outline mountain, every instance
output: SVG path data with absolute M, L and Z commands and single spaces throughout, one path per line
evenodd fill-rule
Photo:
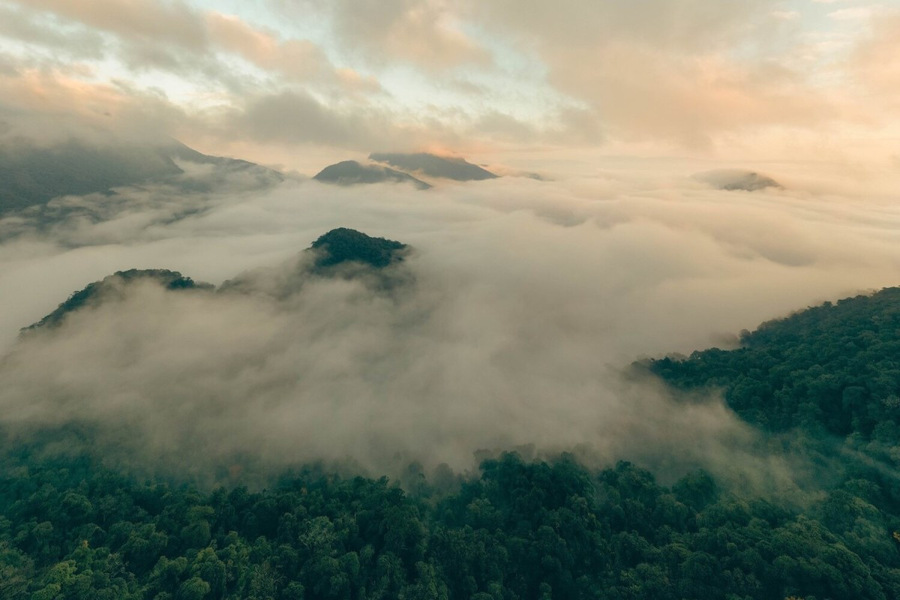
M 108 299 L 117 297 L 121 298 L 124 288 L 137 282 L 144 281 L 154 281 L 169 290 L 182 290 L 193 289 L 210 290 L 214 287 L 205 283 L 198 283 L 189 277 L 185 277 L 181 273 L 164 269 L 131 269 L 126 271 L 119 271 L 101 280 L 89 284 L 84 288 L 75 292 L 52 312 L 22 331 L 27 331 L 45 327 L 50 328 L 60 326 L 68 314 L 87 306 L 97 306 Z
M 358 276 L 371 278 L 376 285 L 385 287 L 403 279 L 393 274 L 375 274 L 387 267 L 402 261 L 409 247 L 401 242 L 370 236 L 350 228 L 336 228 L 324 234 L 314 241 L 287 270 L 274 276 L 271 270 L 246 273 L 223 283 L 219 292 L 266 292 L 277 297 L 285 297 L 299 290 L 307 278 L 313 276 L 350 278 Z M 122 298 L 125 288 L 138 282 L 153 281 L 168 290 L 193 290 L 214 291 L 212 284 L 198 282 L 175 271 L 164 269 L 131 269 L 118 272 L 90 284 L 72 294 L 52 312 L 37 322 L 23 329 L 23 332 L 44 328 L 58 327 L 70 313 L 86 307 L 95 307 L 109 300 Z M 311 256 L 313 261 L 306 260 L 306 256 Z M 277 282 L 273 288 L 271 281 Z
M 405 171 L 420 172 L 427 176 L 462 181 L 483 180 L 497 178 L 498 176 L 477 165 L 470 163 L 463 158 L 445 157 L 429 153 L 374 153 L 369 155 L 370 159 L 377 162 L 386 163 Z
M 250 178 L 253 184 L 262 187 L 280 182 L 284 178 L 275 171 L 246 161 L 205 155 L 173 140 L 162 145 L 119 143 L 91 144 L 73 138 L 63 143 L 44 147 L 20 139 L 17 143 L 0 146 L 0 215 L 33 206 L 46 204 L 54 198 L 65 195 L 84 195 L 94 193 L 108 193 L 112 188 L 153 183 L 166 183 L 180 186 L 186 191 L 207 191 L 214 186 L 215 181 L 237 174 Z M 191 178 L 179 178 L 186 172 L 179 164 L 192 163 L 211 167 L 212 173 L 203 179 Z
M 876 440 L 900 449 L 900 288 L 888 288 L 871 295 L 862 295 L 807 309 L 785 318 L 764 323 L 754 332 L 742 332 L 740 347 L 733 350 L 709 349 L 697 352 L 686 358 L 666 358 L 647 362 L 649 369 L 676 388 L 683 390 L 722 390 L 727 405 L 746 421 L 767 431 L 782 432 L 801 427 L 819 436 L 826 435 L 852 438 L 858 442 Z
M 721 190 L 732 191 L 746 191 L 750 192 L 770 188 L 783 189 L 782 185 L 769 176 L 752 171 L 724 169 L 711 171 L 695 174 L 694 178 L 705 182 Z
M 347 160 L 326 167 L 314 176 L 314 179 L 321 182 L 347 186 L 351 185 L 389 182 L 404 183 L 411 183 L 420 190 L 429 189 L 430 185 L 406 173 L 378 165 L 364 165 L 352 160 Z
M 347 228 L 336 228 L 321 236 L 311 244 L 311 249 L 316 255 L 315 268 L 320 271 L 327 268 L 350 262 L 360 263 L 378 269 L 384 268 L 392 264 L 403 260 L 403 251 L 407 249 L 407 245 L 399 242 L 382 238 L 371 237 L 358 231 Z
M 185 177 L 178 180 L 177 185 L 186 191 L 210 191 L 221 183 L 227 183 L 232 190 L 235 186 L 233 179 L 240 176 L 245 182 L 243 187 L 263 188 L 280 183 L 284 180 L 284 176 L 277 171 L 245 160 L 203 154 L 179 142 L 173 140 L 168 144 L 158 147 L 158 152 L 177 162 L 211 166 L 213 171 L 202 177 Z
M 431 472 L 414 462 L 394 481 L 379 473 L 360 475 L 342 463 L 312 462 L 274 473 L 248 455 L 228 456 L 210 470 L 215 486 L 155 467 L 155 452 L 140 445 L 149 467 L 135 466 L 99 434 L 102 427 L 113 429 L 116 445 L 134 435 L 133 425 L 167 411 L 117 413 L 120 404 L 141 403 L 142 378 L 95 382 L 97 391 L 110 385 L 115 402 L 103 404 L 99 420 L 72 418 L 92 396 L 69 382 L 76 365 L 52 362 L 36 374 L 63 386 L 52 420 L 28 422 L 32 410 L 55 399 L 38 386 L 24 410 L 4 403 L 0 425 L 0 598 L 428 598 L 479 600 L 523 598 L 697 600 L 841 599 L 886 600 L 900 595 L 900 287 L 809 308 L 742 333 L 738 350 L 711 349 L 641 364 L 684 394 L 686 402 L 717 402 L 705 392 L 721 390 L 729 407 L 751 424 L 733 442 L 752 435 L 752 445 L 714 457 L 715 472 L 673 470 L 665 460 L 652 472 L 624 459 L 614 464 L 587 454 L 541 455 L 483 451 L 478 469 L 459 473 L 442 464 Z M 227 436 L 214 417 L 228 407 L 204 384 L 198 397 L 178 395 L 191 376 L 180 359 L 159 394 L 175 396 L 168 425 L 184 420 L 197 444 L 178 448 L 178 466 L 201 464 L 209 444 Z M 378 271 L 401 259 L 406 245 L 341 227 L 318 238 L 307 251 L 327 268 L 352 264 Z M 77 310 L 140 280 L 152 279 L 175 291 L 203 287 L 173 271 L 121 271 L 74 294 L 60 309 Z M 244 426 L 256 393 L 269 405 L 272 388 L 248 385 L 246 375 L 264 366 L 241 355 L 223 383 L 237 386 L 241 401 L 229 418 Z M 383 419 L 381 398 L 354 386 L 345 391 L 365 397 L 372 408 L 359 415 L 346 410 L 346 398 L 321 389 L 321 419 Z M 307 339 L 291 341 L 289 360 L 279 361 L 277 386 L 309 377 L 296 360 Z M 0 401 L 14 392 L 24 361 L 0 362 Z M 371 342 L 374 378 L 388 374 L 378 364 L 392 349 L 380 337 Z M 278 411 L 270 422 L 304 445 L 308 440 L 279 422 L 287 412 Z M 414 410 L 397 425 L 414 427 L 429 414 Z M 315 363 L 341 381 L 345 372 L 340 363 Z M 46 341 L 69 343 L 64 328 Z M 247 477 L 260 476 L 265 484 L 247 486 Z M 249 438 L 262 447 L 269 442 L 263 434 Z M 658 443 L 653 437 L 635 440 L 637 446 Z
M 298 294 L 310 280 L 320 278 L 353 279 L 362 283 L 372 291 L 385 291 L 393 289 L 411 281 L 411 273 L 405 269 L 387 268 L 401 263 L 411 248 L 400 242 L 370 236 L 350 228 L 336 228 L 322 235 L 293 260 L 278 266 L 253 269 L 224 282 L 218 290 L 223 293 L 245 293 L 260 294 L 279 299 L 284 299 Z

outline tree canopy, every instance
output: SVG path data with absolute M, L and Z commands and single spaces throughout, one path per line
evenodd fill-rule
M 532 461 L 510 452 L 484 460 L 476 474 L 427 479 L 413 467 L 403 488 L 388 479 L 353 476 L 312 465 L 274 479 L 266 490 L 231 485 L 212 489 L 186 481 L 143 477 L 114 467 L 102 456 L 70 446 L 65 450 L 52 430 L 28 438 L 0 428 L 0 598 L 41 600 L 90 598 L 174 600 L 253 599 L 391 599 L 512 600 L 561 598 L 602 600 L 769 599 L 900 599 L 900 419 L 900 289 L 890 289 L 802 311 L 744 333 L 736 350 L 708 349 L 687 357 L 652 360 L 641 365 L 684 392 L 721 391 L 729 407 L 779 445 L 791 437 L 815 441 L 805 459 L 839 467 L 830 481 L 817 483 L 802 502 L 749 492 L 699 469 L 661 483 L 654 474 L 630 462 L 592 469 L 566 454 Z M 390 261 L 403 244 L 336 229 L 312 245 L 347 260 Z M 192 286 L 176 273 L 163 272 L 173 286 Z

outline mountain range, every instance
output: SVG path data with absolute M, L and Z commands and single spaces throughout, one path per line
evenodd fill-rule
M 247 161 L 203 154 L 175 140 L 159 144 L 134 144 L 120 142 L 95 144 L 73 138 L 60 144 L 45 146 L 22 140 L 14 144 L 8 143 L 0 147 L 0 216 L 33 206 L 42 206 L 58 196 L 110 193 L 117 187 L 164 183 L 178 187 L 186 191 L 209 191 L 218 180 L 237 174 L 252 181 L 257 187 L 265 187 L 283 181 L 283 176 L 276 171 Z M 203 179 L 184 177 L 186 164 L 201 165 L 212 171 Z
M 420 464 L 410 464 L 399 486 L 383 477 L 350 476 L 321 465 L 307 465 L 255 490 L 243 485 L 208 487 L 191 482 L 133 475 L 116 467 L 93 442 L 91 425 L 75 422 L 22 433 L 3 423 L 0 435 L 0 595 L 5 598 L 437 598 L 447 600 L 535 598 L 667 600 L 804 598 L 890 600 L 900 591 L 900 487 L 896 466 L 900 444 L 900 287 L 816 306 L 741 334 L 741 346 L 644 361 L 634 366 L 677 393 L 685 411 L 721 396 L 753 432 L 776 477 L 784 460 L 799 464 L 815 483 L 786 496 L 756 488 L 753 481 L 716 476 L 700 469 L 666 479 L 625 460 L 602 468 L 586 466 L 571 454 L 534 459 L 515 451 L 486 455 L 475 473 L 455 473 L 445 467 L 426 477 Z M 353 264 L 372 270 L 389 269 L 407 248 L 402 244 L 341 227 L 320 237 L 307 252 L 312 264 L 330 267 Z M 104 291 L 149 278 L 176 292 L 205 287 L 172 271 L 124 271 L 75 293 L 62 312 L 103 300 Z M 198 420 L 198 432 L 212 425 L 210 418 Z M 85 399 L 63 397 L 61 408 Z M 234 468 L 223 470 L 223 477 L 241 474 Z M 124 388 L 121 401 L 133 401 Z M 368 418 L 381 418 L 377 406 Z
M 737 169 L 721 169 L 695 174 L 694 178 L 704 182 L 720 190 L 729 191 L 744 191 L 751 192 L 768 189 L 783 189 L 782 185 L 770 176 L 753 171 Z
M 291 271 L 289 280 L 284 282 L 277 295 L 285 295 L 300 288 L 306 277 L 331 277 L 350 278 L 368 276 L 383 288 L 390 280 L 388 274 L 378 278 L 378 273 L 402 261 L 409 248 L 406 244 L 378 237 L 372 237 L 350 228 L 336 228 L 320 236 L 298 257 L 297 266 Z M 122 299 L 126 289 L 138 283 L 152 282 L 170 291 L 233 292 L 251 293 L 257 291 L 254 273 L 245 273 L 223 283 L 218 290 L 211 284 L 195 281 L 179 272 L 166 269 L 131 269 L 116 272 L 73 293 L 53 311 L 35 323 L 23 329 L 25 334 L 39 329 L 59 327 L 70 313 L 89 307 L 95 308 L 105 303 Z
M 450 157 L 427 153 L 371 153 L 368 158 L 374 163 L 363 164 L 352 160 L 344 161 L 327 166 L 313 177 L 318 181 L 341 185 L 351 185 L 388 182 L 411 183 L 418 189 L 422 190 L 433 187 L 419 177 L 460 181 L 480 181 L 499 177 L 483 168 L 458 157 Z
M 385 163 L 408 172 L 421 173 L 430 177 L 441 178 L 459 181 L 477 181 L 497 178 L 498 176 L 479 166 L 471 163 L 460 157 L 441 156 L 430 153 L 373 153 L 369 155 L 369 159 L 381 163 Z
M 390 182 L 399 183 L 410 183 L 420 190 L 428 189 L 432 186 L 406 173 L 380 165 L 364 164 L 351 160 L 347 160 L 326 167 L 313 177 L 316 181 L 341 185 L 352 185 Z

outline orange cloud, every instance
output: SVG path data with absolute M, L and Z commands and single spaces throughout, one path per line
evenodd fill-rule
M 262 69 L 280 72 L 292 79 L 303 81 L 319 76 L 332 70 L 330 63 L 325 55 L 317 45 L 307 40 L 280 40 L 275 34 L 252 27 L 237 17 L 213 12 L 205 17 L 210 36 L 215 43 L 226 50 L 239 55 Z
M 474 64 L 487 64 L 490 60 L 490 54 L 460 28 L 459 11 L 441 0 L 332 0 L 321 4 L 333 15 L 336 32 L 345 46 L 362 50 L 362 58 L 372 62 L 398 60 L 432 71 Z
M 25 136 L 37 142 L 56 142 L 74 135 L 81 137 L 103 137 L 113 134 L 120 138 L 158 138 L 169 135 L 177 135 L 178 131 L 187 121 L 185 113 L 162 97 L 144 93 L 114 84 L 89 82 L 58 72 L 33 69 L 24 69 L 12 76 L 0 78 L 0 95 L 3 99 L 1 116 L 12 115 L 12 134 Z
M 873 33 L 858 45 L 851 59 L 850 68 L 855 79 L 877 95 L 879 99 L 895 109 L 900 108 L 900 35 L 900 11 L 895 11 L 887 15 L 881 15 L 872 21 Z

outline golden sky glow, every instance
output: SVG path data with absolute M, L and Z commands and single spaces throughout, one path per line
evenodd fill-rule
M 811 0 L 735 2 L 712 0 L 646 0 L 641 2 L 508 0 L 260 0 L 256 2 L 139 0 L 1 0 L 0 13 L 0 117 L 11 127 L 36 126 L 50 114 L 94 127 L 169 134 L 200 148 L 300 169 L 327 156 L 363 155 L 371 151 L 433 149 L 486 156 L 571 150 L 630 155 L 667 155 L 725 159 L 815 159 L 897 166 L 900 142 L 900 3 L 857 0 Z

